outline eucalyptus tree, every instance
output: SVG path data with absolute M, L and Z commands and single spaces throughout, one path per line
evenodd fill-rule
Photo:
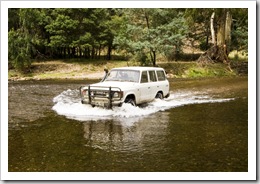
M 200 25 L 207 27 L 207 31 L 210 26 L 211 38 L 211 46 L 199 59 L 200 62 L 218 62 L 229 63 L 228 56 L 231 50 L 233 50 L 235 45 L 242 45 L 247 46 L 247 9 L 234 9 L 225 8 L 221 9 L 203 9 L 206 13 L 208 21 Z M 243 41 L 238 37 L 242 36 Z M 235 21 L 237 21 L 236 26 L 234 26 Z M 242 23 L 239 26 L 238 22 Z M 241 16 L 242 18 L 243 21 L 240 20 Z M 194 10 L 197 12 L 199 9 Z M 206 37 L 208 38 L 209 33 Z

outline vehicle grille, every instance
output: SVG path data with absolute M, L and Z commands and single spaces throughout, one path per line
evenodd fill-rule
M 93 91 L 91 92 L 95 95 L 93 96 L 106 97 L 108 93 L 107 91 Z

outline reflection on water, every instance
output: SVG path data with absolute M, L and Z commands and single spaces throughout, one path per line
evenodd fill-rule
M 123 152 L 130 151 L 140 151 L 138 152 L 145 151 L 142 145 L 146 140 L 149 136 L 149 141 L 154 142 L 154 143 L 161 139 L 166 133 L 167 127 L 169 120 L 169 112 L 164 112 L 157 115 L 157 116 L 153 115 L 149 117 L 135 118 L 129 118 L 124 120 L 129 122 L 125 124 L 130 124 L 133 126 L 126 126 L 122 125 L 123 119 L 119 121 L 110 121 L 112 120 L 104 121 L 93 121 L 84 123 L 84 137 L 86 138 L 87 142 L 86 146 L 97 148 L 109 151 L 118 151 Z M 158 115 L 160 119 L 158 121 Z
M 110 110 L 95 108 L 80 104 L 77 88 L 82 85 L 82 81 L 77 82 L 37 81 L 9 83 L 9 102 L 8 163 L 9 171 L 129 171 L 168 171 L 172 172 L 193 171 L 233 171 L 246 172 L 248 168 L 247 140 L 248 140 L 247 78 L 224 78 L 218 79 L 175 81 L 171 83 L 172 91 L 171 97 L 165 101 L 157 100 L 142 107 L 133 107 L 128 105 Z

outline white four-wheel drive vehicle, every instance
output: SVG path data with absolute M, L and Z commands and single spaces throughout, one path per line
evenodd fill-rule
M 112 106 L 119 106 L 125 103 L 129 103 L 135 106 L 144 103 L 153 101 L 156 97 L 161 99 L 169 97 L 169 83 L 166 77 L 165 72 L 163 68 L 155 67 L 123 67 L 121 68 L 115 68 L 106 73 L 105 77 L 103 78 L 101 82 L 85 86 L 80 87 L 80 91 L 81 101 L 84 104 L 89 104 L 93 106 L 100 106 L 108 108 L 112 108 Z

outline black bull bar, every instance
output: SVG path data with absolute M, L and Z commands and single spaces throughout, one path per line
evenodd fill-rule
M 90 86 L 89 84 L 88 89 L 88 104 L 92 104 L 92 102 L 96 97 L 101 98 L 109 99 L 108 100 L 108 104 L 107 108 L 111 109 L 112 108 L 112 104 L 113 100 L 117 100 L 117 101 L 121 100 L 123 96 L 122 94 L 122 90 L 118 87 L 114 87 L 94 86 Z M 79 89 L 81 98 L 83 98 L 82 94 L 82 90 L 81 89 L 86 86 L 81 86 Z M 118 97 L 113 97 L 113 96 L 116 91 L 117 93 L 118 91 L 119 95 Z M 108 94 L 109 95 L 104 95 L 104 94 Z

